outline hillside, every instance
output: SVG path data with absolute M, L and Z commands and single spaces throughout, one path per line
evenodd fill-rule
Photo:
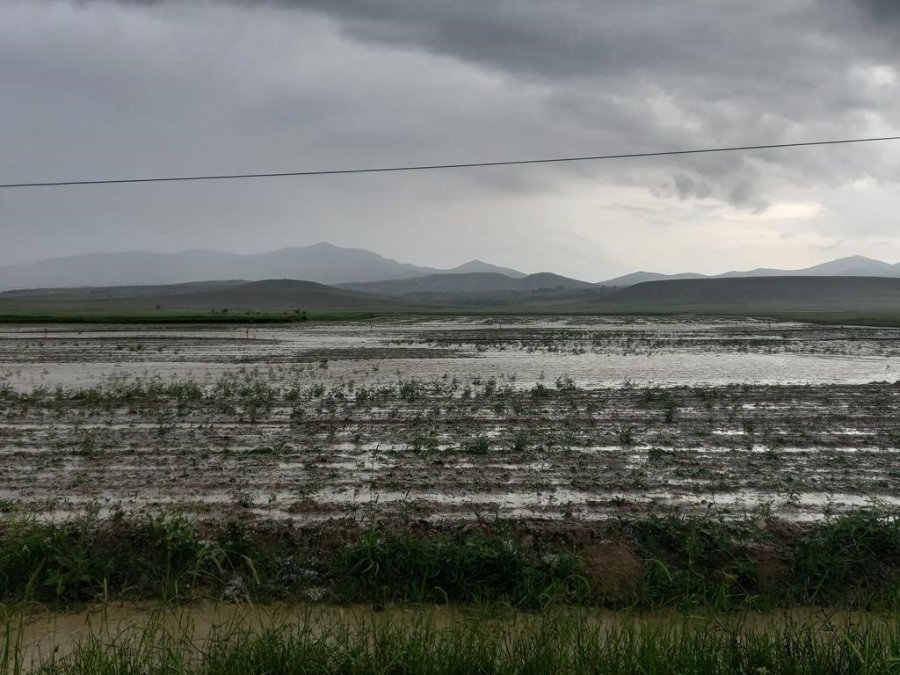
M 0 313 L 85 312 L 210 311 L 334 311 L 402 311 L 410 308 L 409 304 L 393 298 L 388 298 L 341 289 L 313 282 L 292 280 L 265 280 L 250 282 L 213 282 L 150 287 L 126 287 L 48 290 L 0 293 Z
M 473 260 L 446 271 L 453 274 L 478 273 L 496 273 L 515 278 L 521 278 L 527 275 L 514 269 L 493 265 L 479 260 Z
M 621 287 L 630 286 L 650 281 L 657 281 L 681 279 L 689 279 L 708 278 L 703 275 L 696 273 L 684 273 L 668 275 L 654 272 L 639 271 L 611 279 L 599 283 L 598 286 Z
M 238 254 L 207 250 L 196 250 L 173 253 L 140 252 L 96 253 L 48 259 L 31 263 L 0 266 L 0 290 L 65 288 L 158 286 L 202 282 L 212 279 L 238 279 L 252 281 L 271 279 L 300 279 L 361 291 L 402 296 L 421 293 L 521 292 L 534 290 L 584 288 L 592 284 L 548 272 L 528 275 L 511 268 L 497 266 L 476 259 L 449 269 L 439 269 L 400 262 L 363 249 L 338 247 L 326 242 L 309 246 L 286 248 L 265 253 Z M 900 263 L 893 264 L 860 256 L 849 256 L 802 269 L 788 270 L 769 268 L 727 272 L 711 276 L 690 272 L 674 274 L 640 271 L 606 280 L 592 285 L 621 288 L 649 281 L 693 279 L 819 276 L 856 276 L 900 278 Z
M 515 292 L 524 292 L 541 290 L 591 288 L 593 284 L 548 273 L 539 273 L 516 278 L 497 273 L 472 273 L 430 275 L 409 279 L 395 279 L 386 281 L 350 284 L 341 284 L 342 288 L 371 293 L 396 296 L 405 296 L 416 294 L 496 292 L 500 291 Z
M 900 312 L 900 278 L 858 277 L 771 277 L 672 280 L 645 282 L 622 289 L 604 299 L 601 304 L 604 310 L 627 311 L 743 311 L 750 313 L 772 311 L 797 312 L 808 311 L 872 313 L 883 314 Z
M 784 270 L 763 268 L 742 272 L 729 272 L 719 275 L 720 278 L 735 277 L 786 276 L 851 276 L 874 277 L 900 277 L 900 264 L 892 264 L 862 256 L 849 256 L 809 267 L 795 270 Z
M 773 268 L 760 268 L 742 271 L 731 271 L 716 275 L 706 275 L 695 273 L 664 274 L 652 272 L 640 271 L 604 281 L 598 285 L 622 287 L 650 281 L 689 279 L 745 278 L 770 277 L 794 277 L 798 276 L 815 277 L 844 276 L 879 277 L 900 278 L 900 263 L 893 264 L 861 256 L 850 256 L 833 260 L 806 268 L 789 270 Z
M 95 314 L 211 312 L 298 312 L 387 311 L 391 312 L 468 311 L 591 313 L 715 313 L 748 315 L 826 313 L 900 319 L 900 278 L 856 277 L 765 277 L 650 281 L 623 288 L 602 287 L 550 275 L 532 275 L 516 281 L 502 275 L 474 274 L 435 275 L 400 286 L 398 281 L 365 286 L 381 293 L 329 286 L 313 282 L 292 280 L 218 281 L 189 284 L 96 288 L 47 289 L 0 293 L 0 314 Z M 502 288 L 485 289 L 490 283 Z M 573 287 L 563 287 L 562 282 L 571 282 Z
M 157 285 L 205 281 L 211 279 L 242 279 L 251 281 L 276 278 L 303 279 L 328 284 L 408 278 L 439 273 L 491 272 L 512 276 L 525 276 L 514 270 L 498 267 L 476 260 L 448 271 L 400 262 L 363 249 L 338 247 L 327 243 L 319 243 L 311 246 L 286 248 L 260 254 L 237 254 L 206 250 L 195 250 L 176 253 L 133 252 L 97 253 L 49 259 L 27 264 L 0 266 L 0 290 L 67 287 Z
M 276 278 L 300 278 L 325 283 L 372 280 L 429 274 L 438 270 L 398 262 L 361 249 L 341 248 L 326 244 L 317 244 L 312 246 L 283 249 L 265 253 L 244 255 L 204 250 L 197 250 L 174 253 L 137 252 L 97 253 L 44 260 L 33 263 L 0 267 L 0 289 L 90 286 L 152 285 L 203 281 L 211 279 L 234 279 L 257 280 Z

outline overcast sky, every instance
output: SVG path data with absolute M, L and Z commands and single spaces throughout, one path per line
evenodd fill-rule
M 893 0 L 668 1 L 532 0 L 443 1 L 439 0 L 131 0 L 0 0 L 0 182 L 280 171 L 583 155 L 900 134 L 900 3 Z M 860 254 L 900 261 L 900 141 L 876 144 L 579 164 L 229 182 L 0 190 L 0 264 L 92 251 L 212 249 L 255 252 L 322 241 L 365 248 L 405 261 L 446 268 L 476 257 L 529 272 L 548 270 L 594 281 L 638 269 L 713 272 L 762 266 L 801 267 L 843 255 Z

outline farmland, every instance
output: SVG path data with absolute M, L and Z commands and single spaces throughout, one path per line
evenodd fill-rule
M 899 506 L 895 461 L 900 433 L 899 396 L 891 374 L 900 372 L 900 332 L 890 329 L 844 328 L 733 321 L 619 321 L 451 319 L 312 326 L 293 329 L 135 330 L 9 329 L 0 341 L 2 428 L 2 497 L 8 510 L 56 518 L 87 508 L 98 510 L 143 509 L 311 520 L 348 516 L 364 519 L 414 513 L 427 519 L 469 519 L 481 515 L 587 520 L 647 510 L 743 512 L 762 509 L 803 521 L 869 504 Z
M 828 326 L 764 319 L 693 317 L 494 317 L 476 316 L 228 326 L 6 325 L 0 331 L 0 496 L 5 546 L 0 572 L 5 600 L 77 607 L 104 598 L 195 603 L 202 599 L 387 604 L 499 603 L 517 611 L 563 606 L 720 609 L 728 612 L 816 605 L 875 612 L 897 607 L 900 417 L 900 330 L 886 327 Z

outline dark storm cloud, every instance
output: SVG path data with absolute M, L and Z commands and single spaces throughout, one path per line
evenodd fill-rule
M 615 73 L 639 74 L 646 68 L 654 69 L 645 74 L 656 79 L 668 73 L 682 77 L 693 71 L 702 74 L 721 72 L 764 78 L 758 67 L 762 63 L 777 64 L 785 55 L 807 61 L 850 46 L 858 55 L 886 50 L 865 31 L 878 31 L 890 37 L 894 34 L 883 22 L 900 19 L 900 4 L 892 0 L 786 0 L 768 3 L 721 2 L 708 0 L 675 3 L 668 0 L 646 0 L 636 3 L 595 0 L 554 0 L 538 3 L 523 0 L 476 3 L 423 2 L 415 0 L 341 0 L 255 0 L 247 5 L 271 4 L 320 12 L 340 19 L 347 30 L 363 38 L 395 43 L 406 43 L 509 70 L 553 76 L 600 75 Z M 804 47 L 812 48 L 805 56 Z
M 900 4 L 893 0 L 856 0 L 857 5 L 871 14 L 878 24 L 884 26 L 885 22 L 900 23 Z
M 349 36 L 362 41 L 428 51 L 544 86 L 549 90 L 543 102 L 548 121 L 569 127 L 561 147 L 569 153 L 658 149 L 766 142 L 790 142 L 851 135 L 879 134 L 894 129 L 899 109 L 896 86 L 878 87 L 868 72 L 879 64 L 898 65 L 896 22 L 900 16 L 900 3 L 886 0 L 789 0 L 767 3 L 648 0 L 638 3 L 561 0 L 540 3 L 507 0 L 483 3 L 422 2 L 418 0 L 269 0 L 272 5 L 334 17 Z M 762 172 L 755 157 L 698 158 L 687 163 L 658 162 L 651 170 L 625 168 L 636 182 L 670 183 L 669 193 L 684 198 L 716 197 L 757 211 L 769 201 L 770 177 L 800 185 L 818 180 L 833 186 L 865 174 L 890 180 L 894 168 L 870 161 L 871 153 L 852 149 L 823 158 L 822 153 L 765 153 L 758 157 L 778 168 Z
M 0 177 L 7 180 L 258 171 L 504 159 L 799 141 L 896 132 L 900 111 L 897 76 L 899 3 L 875 0 L 783 0 L 778 2 L 526 0 L 451 2 L 415 0 L 9 0 L 0 7 L 0 125 Z M 322 239 L 376 247 L 379 240 L 406 242 L 419 223 L 460 217 L 458 213 L 515 213 L 515 199 L 614 185 L 637 189 L 683 206 L 718 201 L 756 214 L 799 191 L 834 190 L 863 179 L 892 185 L 899 177 L 895 151 L 870 146 L 563 166 L 337 182 L 305 181 L 107 192 L 98 210 L 98 192 L 59 192 L 37 201 L 30 195 L 0 195 L 0 225 L 30 252 L 37 232 L 59 230 L 59 241 L 78 236 L 63 231 L 65 221 L 82 226 L 87 249 L 164 231 L 152 248 L 207 227 L 215 238 L 194 236 L 210 247 L 235 247 L 250 225 L 263 248 Z M 271 225 L 253 228 L 254 217 Z

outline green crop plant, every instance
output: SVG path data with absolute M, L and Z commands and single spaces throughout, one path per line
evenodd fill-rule
M 479 435 L 464 443 L 461 448 L 462 452 L 466 454 L 477 455 L 485 455 L 489 453 L 491 448 L 491 441 L 486 435 Z
M 339 580 L 335 591 L 338 597 L 351 601 L 473 602 L 483 598 L 501 599 L 520 607 L 542 607 L 553 601 L 581 602 L 590 596 L 590 586 L 583 574 L 577 557 L 569 554 L 542 559 L 509 540 L 483 537 L 417 539 L 407 537 L 385 536 L 373 533 L 337 553 L 331 564 L 332 574 Z

